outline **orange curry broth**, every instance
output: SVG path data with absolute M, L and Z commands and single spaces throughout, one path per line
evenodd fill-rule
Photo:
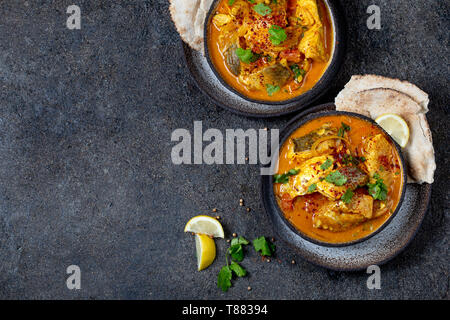
M 403 181 L 403 174 L 395 174 L 395 172 L 400 172 L 401 169 L 389 169 L 393 174 L 393 183 L 388 186 L 388 194 L 386 204 L 390 209 L 387 213 L 377 218 L 369 220 L 359 225 L 344 231 L 338 232 L 314 228 L 312 222 L 313 211 L 318 208 L 327 201 L 326 197 L 318 193 L 297 197 L 293 203 L 293 210 L 287 210 L 283 208 L 280 191 L 280 184 L 274 184 L 274 191 L 279 205 L 287 220 L 291 222 L 294 226 L 305 234 L 314 239 L 331 243 L 339 243 L 353 241 L 364 237 L 377 230 L 390 216 L 397 206 L 401 196 Z M 352 154 L 355 155 L 355 148 L 360 157 L 362 144 L 364 139 L 380 133 L 387 137 L 380 129 L 367 121 L 354 117 L 337 115 L 339 116 L 327 116 L 312 120 L 296 130 L 286 141 L 282 147 L 280 152 L 278 173 L 282 174 L 295 167 L 295 162 L 287 157 L 289 145 L 293 143 L 291 139 L 303 136 L 323 125 L 324 123 L 331 122 L 334 127 L 339 128 L 342 122 L 348 124 L 352 129 L 345 134 L 351 145 Z M 401 162 L 399 156 L 395 148 L 391 143 L 393 163 L 391 167 L 396 168 L 401 168 Z M 362 192 L 368 194 L 365 189 L 359 188 L 354 192 Z
M 311 60 L 311 65 L 299 87 L 293 80 L 284 85 L 281 90 L 272 96 L 269 96 L 266 91 L 250 90 L 243 84 L 239 80 L 228 68 L 226 64 L 224 55 L 220 49 L 218 40 L 220 35 L 220 30 L 211 22 L 209 28 L 208 46 L 211 59 L 217 70 L 224 80 L 232 87 L 243 95 L 255 100 L 280 101 L 291 99 L 311 89 L 319 80 L 325 71 L 331 59 L 331 54 L 333 46 L 333 29 L 330 20 L 329 12 L 323 1 L 317 0 L 320 15 L 324 29 L 324 40 L 325 51 L 328 58 L 328 62 L 323 62 Z M 227 6 L 228 0 L 222 0 L 217 7 L 216 13 L 228 13 Z

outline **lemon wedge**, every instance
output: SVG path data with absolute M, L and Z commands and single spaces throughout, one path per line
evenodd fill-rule
M 375 122 L 381 126 L 403 149 L 407 144 L 409 139 L 410 133 L 408 125 L 404 119 L 398 115 L 389 113 L 382 115 L 375 119 Z
M 214 240 L 208 236 L 203 234 L 196 234 L 195 237 L 196 248 L 197 260 L 198 272 L 206 268 L 211 265 L 214 260 L 216 256 L 216 248 Z
M 224 238 L 224 231 L 219 221 L 212 217 L 203 215 L 199 215 L 190 219 L 187 223 L 185 227 L 184 232 L 191 232 L 196 234 L 200 234 L 207 235 L 213 237 L 220 238 Z

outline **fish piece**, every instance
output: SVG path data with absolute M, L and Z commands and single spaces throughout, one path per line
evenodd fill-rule
M 243 75 L 240 78 L 241 81 L 252 89 L 261 90 L 265 90 L 267 85 L 272 85 L 282 87 L 289 79 L 292 75 L 288 68 L 285 67 L 278 63 L 266 67 L 259 71 L 251 73 L 247 76 Z
M 280 192 L 283 194 L 289 194 L 292 199 L 298 196 L 307 194 L 310 186 L 319 182 L 321 177 L 325 177 L 328 173 L 332 171 L 332 166 L 324 170 L 320 167 L 324 162 L 328 160 L 333 161 L 333 157 L 329 155 L 325 155 L 323 156 L 315 157 L 308 160 L 303 163 L 300 167 L 296 168 L 299 172 L 298 174 L 290 177 L 289 182 L 280 186 Z
M 296 16 L 300 19 L 301 25 L 308 28 L 298 46 L 298 48 L 306 57 L 314 60 L 325 61 L 327 57 L 326 58 L 323 34 L 324 32 L 316 0 L 297 0 Z
M 320 138 L 326 136 L 332 135 L 336 135 L 338 131 L 336 128 L 332 127 L 330 123 L 326 123 L 318 129 L 312 131 L 304 136 L 292 139 L 294 144 L 294 152 L 301 152 L 305 151 L 310 150 L 315 141 Z M 332 140 L 328 140 L 331 142 L 336 142 Z M 318 147 L 320 147 L 321 143 Z
M 233 44 L 225 51 L 224 56 L 225 54 L 226 63 L 229 69 L 233 74 L 237 76 L 240 74 L 241 66 L 240 61 L 236 53 L 236 49 L 238 48 L 237 44 Z
M 362 148 L 362 153 L 366 160 L 364 163 L 369 173 L 372 175 L 380 170 L 380 165 L 386 166 L 386 164 L 390 164 L 392 161 L 392 150 L 391 146 L 385 137 L 381 134 L 377 134 L 369 138 L 363 143 Z
M 383 180 L 386 185 L 390 185 L 392 181 L 392 173 L 390 169 L 392 162 L 393 164 L 392 146 L 382 134 L 378 134 L 369 138 L 363 143 L 362 148 L 362 153 L 366 160 L 364 164 L 371 177 L 373 177 L 375 173 L 378 173 Z
M 291 73 L 288 68 L 285 67 L 278 63 L 265 68 L 261 71 L 261 72 L 264 77 L 264 85 L 271 84 L 277 86 L 283 86 L 291 76 Z
M 374 218 L 373 212 L 374 214 L 374 200 L 371 196 L 356 192 L 353 196 L 351 200 L 347 205 L 344 201 L 339 201 L 338 204 L 339 210 L 344 213 L 349 213 L 358 214 L 363 216 L 368 219 Z
M 356 193 L 349 204 L 346 204 L 342 201 L 329 201 L 328 204 L 321 206 L 318 211 L 312 216 L 313 227 L 337 232 L 344 231 L 369 219 L 373 218 L 373 198 L 367 195 Z
M 305 32 L 303 37 L 298 47 L 300 51 L 304 53 L 305 57 L 315 60 L 322 61 L 326 61 L 327 59 L 325 52 L 324 42 L 323 35 L 323 27 L 315 26 Z
M 296 12 L 295 15 L 299 18 L 301 25 L 307 27 L 311 27 L 315 25 L 322 25 L 316 0 L 297 0 Z
M 343 185 L 339 186 L 333 183 L 326 180 L 319 181 L 317 184 L 317 191 L 322 194 L 328 198 L 333 200 L 337 200 L 341 198 L 345 193 L 348 189 L 353 190 L 360 186 L 363 186 L 367 184 L 369 180 L 369 176 L 365 173 L 356 167 L 352 167 L 343 167 L 338 170 L 341 174 L 345 176 L 347 180 Z

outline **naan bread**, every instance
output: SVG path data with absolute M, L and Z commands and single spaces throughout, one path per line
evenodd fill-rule
M 429 101 L 428 94 L 423 91 L 415 85 L 408 82 L 376 75 L 354 75 L 339 94 L 336 98 L 336 102 L 339 103 L 350 98 L 354 93 L 377 88 L 389 88 L 398 91 L 407 95 L 421 106 L 421 112 L 424 113 L 428 112 L 428 105 Z
M 375 119 L 379 116 L 386 113 L 394 113 L 400 115 L 407 113 L 421 113 L 422 107 L 409 96 L 398 91 L 384 88 L 377 89 L 372 89 L 353 93 L 352 95 L 345 97 L 345 100 L 336 98 L 335 102 L 337 110 L 344 111 L 355 112 Z
M 203 52 L 204 25 L 205 19 L 213 0 L 170 0 L 170 5 L 169 9 L 171 14 L 172 19 L 182 39 L 192 48 L 198 51 Z
M 390 84 L 395 88 L 381 88 L 373 81 L 377 76 L 354 76 L 336 98 L 335 102 L 337 110 L 359 113 L 374 119 L 385 113 L 391 113 L 398 114 L 407 122 L 410 129 L 410 138 L 407 145 L 402 150 L 408 165 L 408 183 L 432 183 L 434 180 L 434 172 L 436 168 L 434 151 L 431 132 L 425 114 L 428 109 L 428 95 L 413 85 L 393 79 L 382 78 L 385 85 Z

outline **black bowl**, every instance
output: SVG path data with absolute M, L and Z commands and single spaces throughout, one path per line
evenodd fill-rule
M 403 178 L 402 192 L 396 208 L 389 218 L 377 229 L 368 235 L 362 238 L 353 241 L 341 243 L 331 243 L 314 239 L 310 237 L 294 226 L 286 219 L 276 200 L 273 190 L 273 176 L 262 176 L 262 196 L 264 208 L 272 221 L 278 220 L 280 217 L 284 225 L 279 230 L 275 230 L 278 234 L 285 232 L 294 233 L 284 239 L 291 239 L 295 242 L 295 234 L 308 241 L 321 246 L 332 247 L 342 247 L 356 244 L 364 241 L 372 237 L 384 229 L 393 219 L 399 210 L 403 202 L 405 195 L 407 182 L 406 167 L 400 146 L 391 138 L 387 132 L 371 119 L 360 114 L 349 112 L 335 111 L 333 103 L 316 107 L 314 108 L 321 109 L 325 106 L 329 107 L 328 110 L 307 114 L 309 115 L 300 114 L 288 123 L 280 134 L 280 150 L 285 142 L 294 131 L 308 122 L 321 117 L 333 115 L 345 115 L 362 119 L 376 126 L 384 133 L 386 137 L 395 147 L 400 159 Z M 278 161 L 278 153 L 271 156 L 273 161 Z M 280 225 L 274 224 L 275 228 Z M 291 243 L 294 247 L 295 243 Z
M 211 60 L 208 45 L 208 32 L 210 24 L 220 0 L 215 0 L 212 4 L 205 20 L 204 29 L 204 47 L 206 60 L 214 74 L 223 86 L 240 97 L 252 103 L 258 103 L 266 105 L 277 105 L 286 106 L 286 109 L 278 109 L 277 114 L 271 114 L 271 116 L 276 116 L 293 112 L 299 110 L 308 106 L 321 97 L 329 88 L 331 83 L 337 74 L 343 61 L 346 48 L 346 39 L 345 35 L 346 25 L 339 2 L 335 0 L 323 0 L 328 9 L 334 33 L 333 50 L 328 67 L 317 83 L 308 91 L 298 96 L 291 99 L 280 101 L 254 100 L 248 97 L 236 90 L 224 80 Z M 255 116 L 252 112 L 249 116 Z M 224 105 L 223 102 L 219 104 Z M 234 108 L 228 108 L 233 110 Z

